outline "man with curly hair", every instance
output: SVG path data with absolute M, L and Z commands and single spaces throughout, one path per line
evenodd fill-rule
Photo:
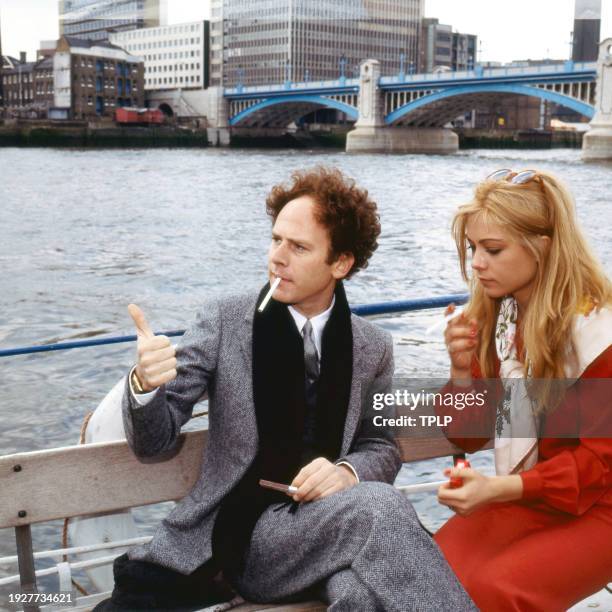
M 124 424 L 130 446 L 138 457 L 152 457 L 175 449 L 181 426 L 191 418 L 194 404 L 207 393 L 209 400 L 209 434 L 200 477 L 193 489 L 163 521 L 150 544 L 136 548 L 116 560 L 114 596 L 98 609 L 197 609 L 217 597 L 213 577 L 221 570 L 240 595 L 256 603 L 286 602 L 316 595 L 337 611 L 475 609 L 430 537 L 422 528 L 409 502 L 392 485 L 402 463 L 390 431 L 374 426 L 367 408 L 373 393 L 389 391 L 393 372 L 393 349 L 391 335 L 351 313 L 342 282 L 367 266 L 381 230 L 376 205 L 366 192 L 336 169 L 319 168 L 294 174 L 290 184 L 273 187 L 266 203 L 273 225 L 268 260 L 269 283 L 258 294 L 234 296 L 205 304 L 175 351 L 166 338 L 153 335 L 140 308 L 129 306 L 138 332 L 138 362 L 130 374 L 123 401 Z M 259 486 L 261 479 L 292 485 L 290 495 Z M 276 279 L 281 281 L 263 312 L 258 308 Z

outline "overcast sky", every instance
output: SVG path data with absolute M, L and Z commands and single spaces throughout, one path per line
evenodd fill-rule
M 565 58 L 569 57 L 570 33 L 573 26 L 574 0 L 478 0 L 426 0 L 425 14 L 429 17 L 438 17 L 442 23 L 450 24 L 458 31 L 477 34 L 481 42 L 482 53 L 479 59 L 507 62 L 516 59 L 539 59 L 544 57 Z M 3 53 L 17 56 L 20 50 L 28 51 L 28 59 L 33 59 L 39 41 L 58 38 L 58 0 L 0 0 L 0 14 L 2 30 Z M 169 22 L 173 23 L 208 18 L 208 0 L 167 0 Z M 612 37 L 612 0 L 602 0 L 602 38 Z

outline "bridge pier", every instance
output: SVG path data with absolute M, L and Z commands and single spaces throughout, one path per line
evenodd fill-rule
M 223 88 L 219 87 L 212 87 L 205 91 L 208 95 L 209 115 L 209 121 L 207 131 L 207 136 L 209 143 L 213 146 L 217 146 L 226 147 L 230 145 L 229 110 L 229 105 L 223 94 Z
M 402 153 L 425 154 L 449 154 L 457 152 L 459 145 L 458 135 L 450 129 L 442 128 L 421 128 L 382 126 L 370 128 L 357 128 L 347 134 L 346 152 L 357 153 Z
M 384 122 L 382 93 L 378 86 L 381 74 L 380 62 L 376 60 L 368 60 L 362 63 L 360 73 L 359 118 L 355 125 L 355 129 L 347 134 L 346 151 L 352 153 L 431 153 L 444 154 L 453 153 L 458 150 L 458 137 L 452 130 L 444 128 L 418 128 L 389 126 Z
M 612 37 L 601 42 L 599 52 L 596 97 L 596 112 L 590 124 L 591 128 L 584 136 L 583 143 L 582 157 L 585 161 L 606 160 L 612 160 Z

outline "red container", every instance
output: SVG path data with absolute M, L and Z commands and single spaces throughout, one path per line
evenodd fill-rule
M 151 109 L 143 112 L 143 121 L 149 124 L 162 124 L 164 120 L 164 116 L 163 112 L 158 109 Z
M 115 111 L 115 121 L 119 123 L 139 123 L 139 114 L 137 109 L 129 108 L 120 108 Z
M 455 460 L 454 465 L 455 467 L 463 469 L 464 468 L 470 468 L 471 466 L 468 460 L 459 458 Z M 463 484 L 463 479 L 460 477 L 450 477 L 450 488 L 460 488 Z
M 119 108 L 115 112 L 115 121 L 120 124 L 143 125 L 158 125 L 164 123 L 164 114 L 158 109 Z

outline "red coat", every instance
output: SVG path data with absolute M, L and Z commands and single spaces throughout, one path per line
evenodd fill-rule
M 612 380 L 595 382 L 595 388 L 588 383 L 588 379 L 612 379 L 612 345 L 589 365 L 558 407 L 544 419 L 538 447 L 538 463 L 520 474 L 523 481 L 523 498 L 519 502 L 491 504 L 465 517 L 455 516 L 440 529 L 435 538 L 457 575 L 481 610 L 551 611 L 563 610 L 605 586 L 612 578 Z M 464 437 L 466 431 L 494 431 L 496 409 L 489 403 L 480 408 L 467 408 L 460 412 L 448 407 L 439 411 L 453 416 L 453 422 L 446 433 L 450 439 L 470 453 L 480 448 L 487 439 Z M 575 438 L 559 437 L 559 431 L 573 428 L 579 428 L 582 435 Z M 473 366 L 474 379 L 482 378 L 478 366 Z

